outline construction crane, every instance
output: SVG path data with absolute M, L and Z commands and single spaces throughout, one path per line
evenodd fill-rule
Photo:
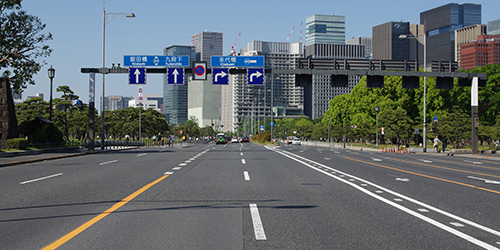
M 285 41 L 285 43 L 287 43 L 295 28 L 295 26 L 293 26 L 292 30 L 290 32 Z
M 300 37 L 298 42 L 301 43 L 302 39 L 303 26 L 303 22 L 301 22 L 300 35 Z
M 236 47 L 240 37 L 241 33 L 239 33 L 235 42 L 231 49 L 231 53 L 232 55 L 236 55 L 235 47 Z

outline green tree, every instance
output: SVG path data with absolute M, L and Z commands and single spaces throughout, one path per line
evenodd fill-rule
M 68 119 L 69 114 L 74 109 L 73 102 L 78 100 L 79 96 L 75 95 L 68 85 L 64 85 L 57 87 L 56 92 L 62 92 L 61 98 L 56 98 L 54 101 L 54 106 L 56 107 L 54 110 L 54 117 L 56 121 L 56 125 L 63 128 L 65 140 L 69 141 L 69 126 L 70 122 Z
M 18 124 L 20 124 L 25 121 L 30 121 L 34 119 L 39 116 L 43 116 L 48 117 L 49 105 L 49 103 L 38 97 L 34 97 L 27 100 L 22 103 L 18 104 L 15 105 L 16 114 L 18 122 Z
M 36 61 L 40 58 L 48 57 L 52 51 L 48 45 L 44 45 L 43 43 L 52 39 L 52 35 L 42 33 L 46 26 L 38 17 L 27 14 L 27 12 L 21 9 L 21 0 L 0 0 L 0 71 L 3 77 L 7 77 L 10 81 L 15 92 L 18 93 L 29 84 L 34 85 L 33 75 L 39 72 L 45 61 Z

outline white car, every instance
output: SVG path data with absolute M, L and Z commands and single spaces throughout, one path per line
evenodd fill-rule
M 239 142 L 238 138 L 237 137 L 233 137 L 231 140 L 232 143 L 235 143 Z
M 292 141 L 292 145 L 301 145 L 301 140 L 298 138 L 294 138 Z

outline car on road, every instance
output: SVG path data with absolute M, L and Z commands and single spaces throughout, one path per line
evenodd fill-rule
M 236 137 L 233 137 L 231 140 L 232 143 L 238 143 L 239 141 L 240 140 Z
M 293 137 L 292 144 L 293 145 L 301 145 L 301 141 L 300 138 L 295 137 L 294 139 Z
M 250 139 L 249 138 L 245 136 L 246 137 L 242 137 L 240 141 L 241 142 L 250 142 Z
M 228 142 L 224 134 L 218 134 L 216 137 L 216 144 L 226 144 Z

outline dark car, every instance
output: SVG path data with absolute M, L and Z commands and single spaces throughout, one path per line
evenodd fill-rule
M 243 142 L 248 142 L 251 140 L 249 138 L 245 136 L 246 137 L 242 137 L 240 141 Z
M 227 139 L 224 134 L 219 134 L 218 136 L 217 134 L 216 140 L 216 144 L 226 144 L 228 142 Z

